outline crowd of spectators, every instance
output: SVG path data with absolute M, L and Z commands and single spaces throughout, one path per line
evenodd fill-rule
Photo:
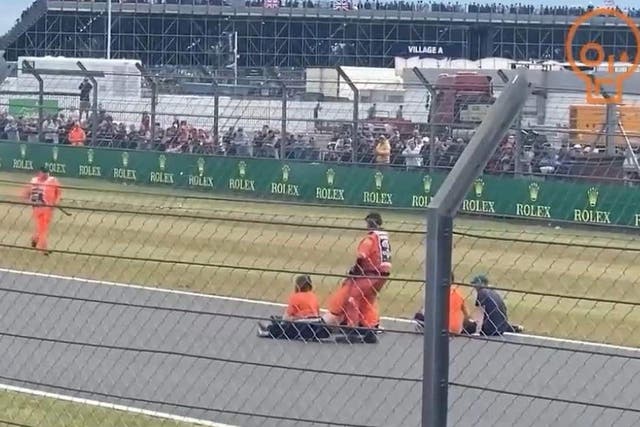
M 480 1 L 467 4 L 456 2 L 438 2 L 417 0 L 385 1 L 372 1 L 352 0 L 351 4 L 354 9 L 397 10 L 436 12 L 511 14 L 579 16 L 587 12 L 592 6 L 585 7 L 560 5 L 556 6 L 544 6 L 533 3 L 506 3 L 484 2 Z M 143 4 L 171 4 L 194 5 L 225 5 L 229 3 L 224 0 L 113 0 L 114 3 Z M 329 0 L 280 0 L 280 7 L 309 8 L 333 8 L 333 2 Z M 246 0 L 245 5 L 253 7 L 263 7 L 264 0 Z M 623 11 L 633 17 L 640 17 L 640 8 L 630 8 Z M 70 1 L 99 2 L 103 3 L 107 0 L 66 0 Z
M 153 130 L 150 115 L 145 113 L 137 124 L 116 122 L 108 112 L 100 108 L 96 118 L 91 112 L 82 119 L 79 110 L 47 116 L 42 127 L 42 137 L 45 143 L 101 147 L 132 150 L 151 150 L 164 152 L 279 159 L 283 154 L 286 159 L 306 161 L 351 162 L 410 170 L 417 169 L 433 164 L 437 168 L 447 169 L 453 167 L 469 140 L 444 134 L 433 136 L 433 142 L 429 132 L 417 129 L 405 134 L 387 124 L 384 128 L 365 122 L 358 133 L 358 144 L 354 144 L 350 126 L 335 130 L 332 136 L 325 139 L 322 133 L 302 134 L 287 133 L 283 138 L 281 132 L 266 125 L 256 131 L 249 132 L 239 127 L 230 127 L 217 137 L 212 130 L 197 126 L 175 117 L 170 126 L 161 127 L 158 122 Z M 623 177 L 622 165 L 625 155 L 607 156 L 596 148 L 576 144 L 571 146 L 566 139 L 560 150 L 554 149 L 544 136 L 537 135 L 534 139 L 523 136 L 521 153 L 517 153 L 516 134 L 510 134 L 501 143 L 488 164 L 487 171 L 491 173 L 510 174 L 516 172 L 516 163 L 522 173 L 536 173 L 569 175 Z M 6 112 L 0 112 L 0 140 L 39 142 L 39 130 L 37 118 L 11 116 Z M 94 118 L 96 125 L 95 137 L 92 132 Z

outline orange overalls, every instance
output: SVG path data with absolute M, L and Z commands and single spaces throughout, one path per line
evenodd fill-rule
M 31 179 L 27 194 L 28 199 L 33 207 L 32 211 L 35 227 L 34 233 L 32 239 L 32 246 L 40 250 L 47 251 L 47 239 L 49 231 L 49 227 L 53 216 L 53 210 L 60 200 L 61 196 L 61 191 L 59 183 L 57 179 L 53 177 L 39 178 L 41 177 L 35 177 Z
M 69 130 L 68 138 L 70 145 L 75 146 L 81 146 L 85 144 L 86 138 L 86 133 L 80 126 L 76 125 Z
M 346 278 L 339 289 L 330 296 L 327 307 L 330 313 L 339 316 L 343 316 L 349 326 L 375 327 L 379 322 L 379 317 L 377 307 L 377 296 L 386 281 L 391 269 L 391 251 L 388 234 L 384 231 L 374 230 L 368 233 L 358 245 L 357 263 L 362 275 L 356 275 Z

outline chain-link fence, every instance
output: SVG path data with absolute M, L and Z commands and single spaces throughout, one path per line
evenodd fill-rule
M 416 82 L 364 82 L 348 70 L 329 70 L 331 77 L 299 83 L 266 78 L 259 89 L 242 81 L 236 86 L 192 76 L 169 81 L 144 71 L 113 77 L 137 79 L 141 96 L 118 100 L 101 94 L 102 78 L 79 69 L 70 89 L 60 79 L 39 91 L 10 80 L 0 90 L 5 137 L 20 144 L 1 143 L 2 191 L 0 342 L 5 355 L 0 370 L 0 404 L 13 409 L 1 418 L 17 425 L 141 425 L 176 424 L 252 426 L 400 426 L 421 424 L 423 343 L 419 321 L 424 302 L 425 228 L 422 209 L 441 186 L 438 171 L 452 168 L 503 88 L 501 83 L 474 75 L 471 82 L 457 83 L 414 72 Z M 533 93 L 460 207 L 464 212 L 486 215 L 478 219 L 458 218 L 452 235 L 454 288 L 449 297 L 449 319 L 459 319 L 459 326 L 446 328 L 450 340 L 449 425 L 505 426 L 638 425 L 636 307 L 638 245 L 633 231 L 638 225 L 636 194 L 621 181 L 636 145 L 631 112 L 572 108 L 581 95 L 549 90 L 546 105 Z M 309 274 L 321 308 L 328 308 L 356 260 L 356 247 L 367 231 L 363 206 L 381 211 L 393 252 L 393 268 L 379 296 L 379 323 L 358 329 L 348 321 L 325 334 L 323 322 L 313 320 L 312 337 L 323 342 L 268 338 L 280 323 L 297 276 Z M 17 173 L 40 163 L 46 163 L 63 184 L 61 210 L 33 234 L 30 206 L 19 196 L 26 177 Z M 335 206 L 321 206 L 317 191 L 332 193 Z M 533 218 L 538 222 L 511 222 L 495 219 L 506 215 Z M 445 100 L 446 87 L 473 89 Z M 300 190 L 303 199 L 274 197 L 281 185 L 289 197 Z M 272 197 L 258 202 L 252 186 Z M 566 207 L 568 224 L 561 222 L 558 205 Z M 384 210 L 392 195 L 397 210 Z M 194 193 L 196 185 L 217 193 Z M 635 99 L 631 93 L 625 100 L 631 109 Z M 161 184 L 147 188 L 123 184 Z M 72 131 L 85 138 L 70 141 Z M 411 205 L 414 195 L 425 201 Z

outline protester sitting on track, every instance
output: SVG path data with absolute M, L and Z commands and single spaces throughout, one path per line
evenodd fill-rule
M 319 303 L 316 295 L 313 291 L 312 281 L 309 275 L 301 275 L 296 277 L 294 291 L 289 295 L 287 307 L 283 316 L 283 320 L 291 321 L 308 318 L 316 318 L 320 317 Z
M 288 304 L 282 317 L 277 316 L 273 316 L 270 324 L 258 323 L 258 336 L 279 339 L 299 340 L 310 341 L 329 337 L 329 332 L 322 324 L 317 296 L 313 291 L 312 281 L 309 275 L 301 275 L 296 277 L 294 291 L 290 295 L 288 299 Z
M 470 335 L 477 332 L 477 325 L 465 303 L 463 296 L 455 283 L 455 279 L 453 273 L 451 275 L 451 282 L 449 298 L 449 324 L 448 329 L 450 334 L 459 335 Z M 417 330 L 421 332 L 424 328 L 424 309 L 415 314 L 414 319 L 417 324 Z
M 521 333 L 524 329 L 522 326 L 509 323 L 506 306 L 503 299 L 497 291 L 489 287 L 489 282 L 487 277 L 483 275 L 479 275 L 474 277 L 471 283 L 474 287 L 476 292 L 476 306 L 482 308 L 483 312 L 483 317 L 482 326 L 480 331 L 482 335 L 489 336 L 499 336 L 505 333 Z

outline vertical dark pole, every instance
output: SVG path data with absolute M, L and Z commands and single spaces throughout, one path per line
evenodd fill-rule
M 146 71 L 140 62 L 135 64 L 135 65 L 141 75 L 149 85 L 151 89 L 151 96 L 150 119 L 151 123 L 150 136 L 151 140 L 150 145 L 152 149 L 155 148 L 156 122 L 156 117 L 158 98 L 158 87 L 156 81 L 146 73 Z
M 413 71 L 417 78 L 423 85 L 429 94 L 430 98 L 430 103 L 428 121 L 430 131 L 429 164 L 429 170 L 432 172 L 436 162 L 435 149 L 436 127 L 434 111 L 437 111 L 437 97 L 436 91 L 420 70 L 414 66 Z
M 285 147 L 287 131 L 287 88 L 284 82 L 280 81 L 282 93 L 282 101 L 281 124 L 281 132 L 280 157 L 281 160 L 284 161 L 286 152 Z
M 359 131 L 359 91 L 355 85 L 353 85 L 352 88 L 354 98 L 353 113 L 353 121 L 352 128 L 353 126 L 352 145 L 352 162 L 355 163 L 359 161 L 358 153 L 360 152 L 360 143 L 358 131 Z
M 522 121 L 522 114 L 520 113 L 517 117 L 515 121 L 516 129 L 515 141 L 516 145 L 515 150 L 516 154 L 515 155 L 514 172 L 517 176 L 522 173 L 522 168 L 523 164 L 522 159 L 524 150 L 523 149 Z
M 436 126 L 432 123 L 430 126 L 430 135 L 429 158 L 429 172 L 433 172 L 436 165 Z
M 38 129 L 38 142 L 44 142 L 43 128 L 44 116 L 44 83 L 42 78 L 38 74 L 39 94 L 39 99 L 38 104 L 39 102 L 38 111 L 39 120 Z
M 152 98 L 150 112 L 151 118 L 151 124 L 150 135 L 151 141 L 150 145 L 152 149 L 156 149 L 155 142 L 156 144 L 156 124 L 158 92 L 158 89 L 156 81 L 150 77 L 147 78 L 151 87 L 152 94 Z
M 615 155 L 616 147 L 616 135 L 618 132 L 619 123 L 618 125 L 618 105 L 609 102 L 606 106 L 606 114 L 605 118 L 606 122 L 606 133 L 605 137 L 606 145 L 606 151 L 607 155 Z
M 423 381 L 423 427 L 446 427 L 448 404 L 449 339 L 448 332 L 448 315 L 453 227 L 453 217 L 441 215 L 437 209 L 429 207 L 427 211 L 426 259 L 425 306 L 425 321 Z
M 342 68 L 339 65 L 336 69 L 338 75 L 338 85 L 341 79 L 343 79 L 351 89 L 353 96 L 353 105 L 352 128 L 352 162 L 358 162 L 358 155 L 360 148 L 358 133 L 359 127 L 359 105 L 360 99 L 359 94 L 359 90 L 350 78 Z
M 219 133 L 219 95 L 217 82 L 215 82 L 215 76 L 212 84 L 214 93 L 214 135 L 217 144 L 219 143 L 218 139 Z
M 97 145 L 97 140 L 98 118 L 98 109 L 99 89 L 98 84 L 94 77 L 90 77 L 93 84 L 93 101 L 92 110 L 93 116 L 91 125 L 92 143 L 93 147 Z

